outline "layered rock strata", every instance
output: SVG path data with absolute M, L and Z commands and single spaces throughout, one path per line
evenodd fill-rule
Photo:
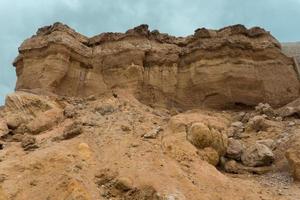
M 85 97 L 90 95 L 101 94 L 119 88 L 126 88 L 144 103 L 163 105 L 169 107 L 180 107 L 184 109 L 199 107 L 209 107 L 222 108 L 237 105 L 253 106 L 261 102 L 267 102 L 274 106 L 278 106 L 288 103 L 299 95 L 299 84 L 293 60 L 282 53 L 280 43 L 262 28 L 255 27 L 248 29 L 241 25 L 236 25 L 223 28 L 219 30 L 197 29 L 194 34 L 186 37 L 176 37 L 162 34 L 155 30 L 150 32 L 147 25 L 141 25 L 124 33 L 105 33 L 89 38 L 82 35 L 67 26 L 60 23 L 56 23 L 51 26 L 40 28 L 35 35 L 23 42 L 19 49 L 19 55 L 14 62 L 18 78 L 16 90 L 28 89 L 53 93 L 60 95 Z

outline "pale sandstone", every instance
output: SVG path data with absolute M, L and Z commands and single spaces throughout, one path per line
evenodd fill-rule
M 299 84 L 292 59 L 284 55 L 281 51 L 279 42 L 263 29 L 257 27 L 248 29 L 241 25 L 236 25 L 217 30 L 197 29 L 194 34 L 186 37 L 176 37 L 162 34 L 157 31 L 150 32 L 147 25 L 142 25 L 123 33 L 105 33 L 89 38 L 78 33 L 69 27 L 60 23 L 56 23 L 51 26 L 44 27 L 38 30 L 37 34 L 24 41 L 19 50 L 20 54 L 14 62 L 18 78 L 16 89 L 35 89 L 70 96 L 87 96 L 104 93 L 114 88 L 127 88 L 139 99 L 148 104 L 159 104 L 169 107 L 175 106 L 183 108 L 208 107 L 225 107 L 237 105 L 256 105 L 260 102 L 266 102 L 273 106 L 278 106 L 288 103 L 299 95 Z

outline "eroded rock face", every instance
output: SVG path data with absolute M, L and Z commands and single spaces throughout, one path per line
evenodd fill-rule
M 251 146 L 244 151 L 241 157 L 241 159 L 242 161 L 245 166 L 253 167 L 260 166 L 268 166 L 272 164 L 274 160 L 274 155 L 272 151 L 266 146 L 262 144 L 256 143 L 255 145 Z
M 235 104 L 242 105 L 255 105 L 261 102 L 266 102 L 273 106 L 286 104 L 298 96 L 299 86 L 293 60 L 282 54 L 279 43 L 267 32 L 259 27 L 248 29 L 241 25 L 232 26 L 217 30 L 197 29 L 193 35 L 185 37 L 174 37 L 154 31 L 150 32 L 147 25 L 142 25 L 123 33 L 103 33 L 92 38 L 88 38 L 76 32 L 67 26 L 60 23 L 56 23 L 51 26 L 44 27 L 38 30 L 36 35 L 24 41 L 19 50 L 20 54 L 14 62 L 18 78 L 16 89 L 32 89 L 70 96 L 86 96 L 103 93 L 115 88 L 128 88 L 139 99 L 148 104 L 154 103 L 167 106 L 177 106 L 182 108 L 207 107 L 227 107 Z
M 63 111 L 60 105 L 49 97 L 36 95 L 31 93 L 18 91 L 7 96 L 6 99 L 4 112 L 4 117 L 6 120 L 8 128 L 12 129 L 15 133 L 19 133 L 24 134 L 25 132 L 33 134 L 37 134 L 41 132 L 49 129 L 59 122 L 63 119 Z

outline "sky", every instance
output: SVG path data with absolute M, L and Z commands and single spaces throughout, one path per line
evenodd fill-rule
M 193 34 L 196 29 L 202 27 L 217 29 L 234 24 L 243 24 L 248 27 L 256 26 L 260 26 L 271 32 L 279 41 L 284 42 L 300 41 L 300 0 L 0 0 L 0 106 L 4 103 L 5 96 L 9 93 L 13 92 L 16 80 L 15 71 L 11 64 L 18 53 L 17 49 L 25 39 L 34 34 L 39 27 L 52 24 L 58 21 L 67 24 L 79 32 L 87 36 L 92 36 L 104 32 L 123 32 L 131 28 L 141 24 L 148 24 L 151 30 L 157 29 L 161 32 L 165 32 L 172 35 L 181 36 Z

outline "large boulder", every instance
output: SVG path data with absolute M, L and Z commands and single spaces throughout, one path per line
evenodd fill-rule
M 287 159 L 293 176 L 295 180 L 300 181 L 300 142 L 299 133 L 298 135 L 296 134 L 295 138 L 291 138 L 292 142 L 292 143 L 286 152 L 285 155 Z
M 4 116 L 6 120 L 8 127 L 13 130 L 17 133 L 21 133 L 28 132 L 33 134 L 37 134 L 41 132 L 49 129 L 57 123 L 63 119 L 63 110 L 59 104 L 54 100 L 49 97 L 41 95 L 32 94 L 32 93 L 18 91 L 7 96 L 5 103 Z
M 266 146 L 262 144 L 257 143 L 245 149 L 242 154 L 241 159 L 243 164 L 250 167 L 267 166 L 268 166 L 272 164 L 274 160 L 274 155 L 272 151 Z
M 223 167 L 225 171 L 229 173 L 240 174 L 250 173 L 257 174 L 264 174 L 269 172 L 274 168 L 271 166 L 266 166 L 256 167 L 252 167 L 246 166 L 234 160 L 228 160 L 227 162 L 226 160 Z
M 238 140 L 232 139 L 234 138 L 229 138 L 228 141 L 228 147 L 226 153 L 226 157 L 231 158 L 236 160 L 240 160 L 241 158 L 242 153 L 244 148 L 243 144 Z
M 224 155 L 226 151 L 227 143 L 227 137 L 225 133 L 226 128 L 229 124 L 229 121 L 225 115 L 213 112 L 205 111 L 192 111 L 184 113 L 172 117 L 169 122 L 167 128 L 164 132 L 163 137 L 163 144 L 164 148 L 172 157 L 181 162 L 182 160 L 191 159 L 199 159 L 206 161 L 211 164 L 215 166 L 219 163 L 220 156 Z
M 300 117 L 300 98 L 297 99 L 282 107 L 278 109 L 277 108 L 277 113 L 282 117 L 289 117 L 291 116 Z
M 221 156 L 225 155 L 228 144 L 228 142 L 227 135 L 215 129 L 209 127 L 203 123 L 199 122 L 192 124 L 187 133 L 187 139 L 195 146 L 200 149 L 204 149 L 205 148 L 210 147 L 214 149 L 218 152 L 219 156 Z

